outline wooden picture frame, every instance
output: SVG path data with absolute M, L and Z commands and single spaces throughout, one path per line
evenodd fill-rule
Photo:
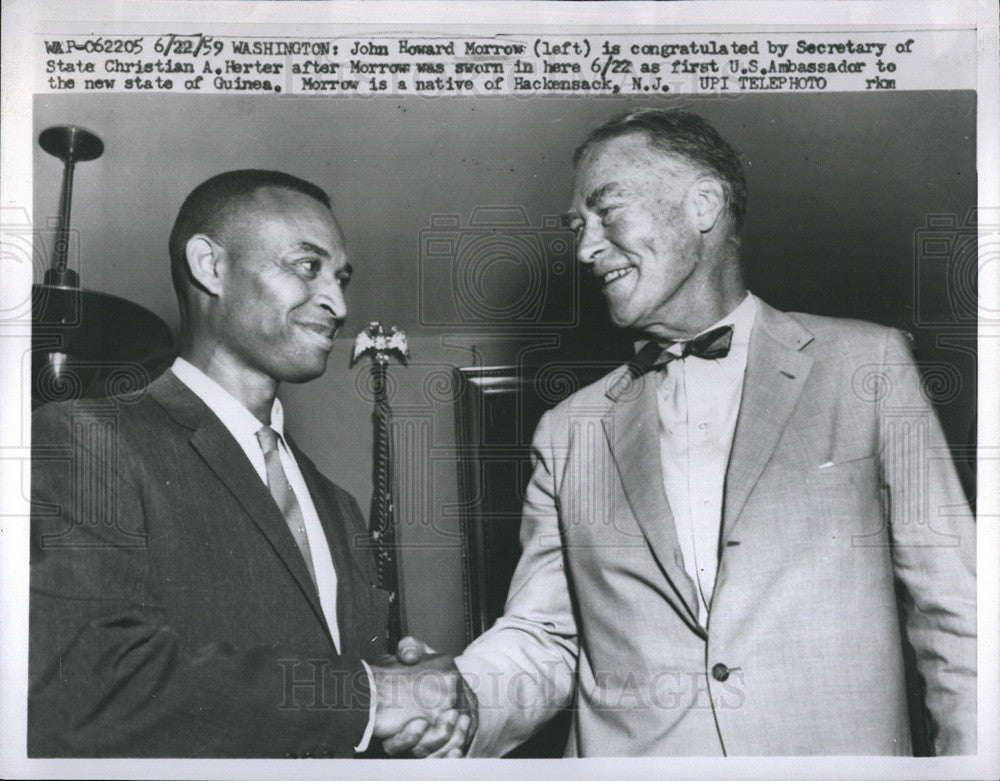
M 531 438 L 542 413 L 577 389 L 601 377 L 618 364 L 565 362 L 540 365 L 454 368 L 456 434 L 463 555 L 463 588 L 466 644 L 490 628 L 503 611 L 510 580 L 520 555 L 519 530 L 525 489 L 531 474 Z M 564 751 L 569 733 L 570 711 L 568 707 L 527 741 L 506 756 L 515 758 L 560 757 Z

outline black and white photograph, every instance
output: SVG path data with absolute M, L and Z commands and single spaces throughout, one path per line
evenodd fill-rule
M 1000 768 L 998 593 L 1000 298 L 996 10 L 981 3 L 233 3 L 169 1 L 4 8 L 2 267 L 2 618 L 3 775 L 12 777 L 509 776 L 543 777 L 992 778 Z

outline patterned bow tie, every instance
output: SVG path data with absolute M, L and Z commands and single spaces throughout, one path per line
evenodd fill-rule
M 673 340 L 663 343 L 652 341 L 646 344 L 636 355 L 634 361 L 641 373 L 655 369 L 659 369 L 672 361 L 692 356 L 704 359 L 717 359 L 725 357 L 730 351 L 734 327 L 728 325 L 716 328 L 688 341 Z M 684 344 L 679 354 L 669 349 L 677 344 Z

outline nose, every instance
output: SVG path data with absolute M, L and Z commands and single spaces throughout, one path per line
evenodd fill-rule
M 316 293 L 316 300 L 319 305 L 331 314 L 337 322 L 338 327 L 345 319 L 348 311 L 344 291 L 336 271 L 327 266 L 321 276 L 317 278 L 318 289 Z
M 598 258 L 604 246 L 604 236 L 600 221 L 593 218 L 587 218 L 580 229 L 577 239 L 577 258 L 580 263 L 585 265 L 594 263 Z

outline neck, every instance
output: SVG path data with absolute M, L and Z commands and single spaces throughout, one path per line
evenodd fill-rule
M 195 339 L 183 346 L 181 357 L 203 372 L 228 392 L 248 409 L 262 424 L 269 425 L 271 413 L 279 382 L 257 371 L 251 370 L 216 344 L 209 346 Z
M 657 320 L 642 329 L 645 336 L 660 340 L 666 339 L 681 340 L 693 337 L 729 314 L 743 301 L 747 294 L 740 269 L 737 249 L 733 247 L 715 263 L 689 278 L 675 296 L 659 314 Z

